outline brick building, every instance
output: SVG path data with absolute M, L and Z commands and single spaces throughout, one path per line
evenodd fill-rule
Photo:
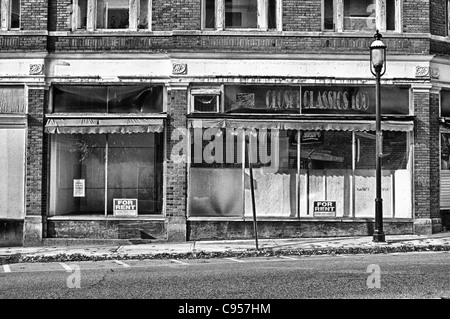
M 33 245 L 68 239 L 185 240 L 247 238 L 253 237 L 248 162 L 254 162 L 255 197 L 260 237 L 367 235 L 373 232 L 375 188 L 375 80 L 369 69 L 369 49 L 375 29 L 379 29 L 388 48 L 386 72 L 382 79 L 383 145 L 383 205 L 385 234 L 433 233 L 447 225 L 450 206 L 450 55 L 449 0 L 190 0 L 183 1 L 135 0 L 0 0 L 0 177 L 0 245 Z M 329 205 L 334 209 L 321 210 L 319 205 Z M 248 144 L 242 132 L 249 133 Z

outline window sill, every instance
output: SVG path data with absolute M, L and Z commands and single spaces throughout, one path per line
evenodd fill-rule
M 150 30 L 132 31 L 124 29 L 119 30 L 101 30 L 89 31 L 85 30 L 67 31 L 55 31 L 49 32 L 48 36 L 66 36 L 70 37 L 89 36 L 112 36 L 116 37 L 145 36 L 168 36 L 172 35 L 172 31 L 152 31 Z
M 136 217 L 118 217 L 110 215 L 107 216 L 93 215 L 86 216 L 80 215 L 76 216 L 51 216 L 47 217 L 47 220 L 62 221 L 104 221 L 108 220 L 137 221 L 149 220 L 150 221 L 164 221 L 165 217 L 162 215 L 143 215 Z
M 48 31 L 32 30 L 1 30 L 0 32 L 0 36 L 46 36 L 50 33 Z
M 46 114 L 44 118 L 160 118 L 164 119 L 167 118 L 167 113 L 53 113 L 51 114 Z
M 295 217 L 258 217 L 256 221 L 263 222 L 327 222 L 348 222 L 352 223 L 357 222 L 374 222 L 374 218 L 348 217 L 325 218 L 309 217 L 302 216 L 301 218 Z M 187 220 L 190 221 L 199 221 L 203 222 L 214 221 L 220 221 L 229 222 L 233 221 L 248 222 L 252 222 L 254 218 L 250 217 L 237 217 L 233 216 L 231 217 L 188 217 Z M 390 222 L 412 222 L 415 220 L 411 218 L 396 218 L 384 217 L 383 220 Z

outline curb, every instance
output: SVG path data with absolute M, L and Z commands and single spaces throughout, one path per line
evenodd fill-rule
M 91 261 L 118 260 L 133 260 L 156 259 L 205 259 L 235 257 L 239 258 L 258 257 L 295 256 L 339 255 L 374 254 L 386 254 L 393 253 L 450 251 L 450 245 L 403 245 L 401 246 L 384 246 L 362 247 L 320 248 L 289 249 L 285 250 L 281 249 L 265 249 L 259 250 L 251 249 L 244 251 L 235 251 L 231 250 L 219 252 L 213 252 L 197 251 L 183 253 L 179 253 L 131 254 L 126 254 L 122 255 L 118 253 L 98 255 L 87 255 L 80 253 L 69 254 L 63 253 L 49 256 L 41 255 L 36 256 L 24 254 L 19 254 L 4 256 L 0 256 L 0 265 L 18 263 L 39 263 L 62 262 Z

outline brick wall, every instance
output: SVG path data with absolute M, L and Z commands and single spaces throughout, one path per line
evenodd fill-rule
M 435 218 L 439 217 L 439 126 L 438 122 L 439 100 L 438 95 L 420 91 L 414 92 L 414 109 L 416 117 L 416 126 L 414 142 L 415 142 L 414 151 L 414 190 L 415 202 L 414 204 L 415 218 Z
M 54 51 L 83 52 L 113 51 L 118 52 L 158 52 L 162 51 L 177 52 L 195 51 L 210 52 L 241 52 L 286 53 L 309 53 L 313 52 L 330 53 L 368 53 L 368 47 L 373 40 L 372 36 L 364 37 L 322 37 L 282 36 L 240 36 L 232 35 L 228 36 L 220 35 L 209 36 L 189 35 L 176 35 L 174 36 L 143 36 L 135 37 L 131 36 L 125 37 L 103 36 L 49 37 L 49 45 Z M 385 42 L 389 49 L 389 54 L 422 54 L 430 51 L 430 40 L 417 38 L 385 38 Z
M 28 130 L 27 141 L 26 164 L 26 216 L 34 215 L 41 216 L 45 209 L 44 204 L 46 201 L 45 196 L 45 191 L 43 187 L 43 181 L 46 177 L 43 173 L 44 167 L 43 154 L 44 148 L 43 144 L 44 130 L 44 112 L 45 94 L 43 89 L 30 89 L 28 92 Z
M 430 0 L 403 0 L 403 32 L 408 33 L 430 33 L 430 21 L 429 23 L 430 15 Z
M 283 15 L 282 19 L 283 25 L 283 31 L 321 31 L 321 16 L 322 0 L 303 0 L 300 5 L 298 0 L 284 0 L 282 9 Z
M 446 41 L 442 41 L 434 40 L 432 39 L 430 42 L 430 53 L 432 54 L 436 54 L 450 56 L 450 42 Z
M 168 94 L 168 122 L 166 126 L 167 128 L 167 171 L 166 178 L 167 182 L 166 191 L 166 212 L 168 217 L 177 216 L 185 216 L 186 209 L 187 165 L 184 163 L 176 164 L 171 159 L 172 148 L 180 141 L 172 141 L 171 138 L 173 131 L 179 128 L 186 128 L 187 98 L 187 89 L 183 90 L 170 90 Z
M 446 0 L 431 0 L 430 5 L 430 28 L 431 34 L 435 35 L 444 36 L 446 35 Z
M 48 1 L 46 0 L 35 0 L 31 1 L 21 1 L 21 28 L 24 30 L 47 30 L 47 23 Z

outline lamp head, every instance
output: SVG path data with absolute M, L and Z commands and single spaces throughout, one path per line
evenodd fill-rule
M 382 36 L 379 32 L 379 30 L 376 30 L 376 32 L 374 36 L 375 40 L 371 43 L 370 48 L 370 64 L 372 73 L 374 74 L 374 71 L 380 73 L 383 69 L 386 58 L 386 46 L 381 40 Z M 385 71 L 386 70 L 384 70 L 383 75 Z

